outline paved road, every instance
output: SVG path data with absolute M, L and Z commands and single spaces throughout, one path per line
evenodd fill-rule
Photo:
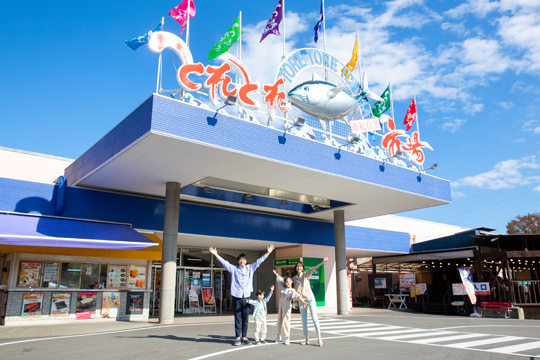
M 266 359 L 377 359 L 527 359 L 536 358 L 540 360 L 540 322 L 536 320 L 527 320 L 472 318 L 452 316 L 433 316 L 415 313 L 387 310 L 361 309 L 348 316 L 321 317 L 324 345 L 321 349 L 316 345 L 316 337 L 312 337 L 312 345 L 302 346 L 301 322 L 297 314 L 292 321 L 292 343 L 288 346 L 272 343 L 257 346 L 253 345 L 236 347 L 231 346 L 233 327 L 231 317 L 198 318 L 182 318 L 178 324 L 161 326 L 154 323 L 122 323 L 114 322 L 98 324 L 80 323 L 74 325 L 34 326 L 0 328 L 0 353 L 2 359 L 123 359 L 235 359 L 241 358 Z M 268 339 L 276 339 L 275 315 L 270 315 L 268 327 Z M 250 331 L 254 330 L 250 323 Z

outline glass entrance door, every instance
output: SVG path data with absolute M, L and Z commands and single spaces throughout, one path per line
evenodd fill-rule
M 222 313 L 222 293 L 223 295 L 222 287 L 223 269 L 202 268 L 190 267 L 179 267 L 177 270 L 177 284 L 176 311 L 186 314 L 195 314 Z

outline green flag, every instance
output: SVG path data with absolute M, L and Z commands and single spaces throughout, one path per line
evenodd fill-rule
M 240 18 L 238 17 L 231 27 L 229 29 L 225 35 L 213 46 L 208 55 L 208 60 L 211 60 L 228 51 L 228 50 L 233 44 L 239 40 L 240 36 L 240 30 L 243 35 L 243 29 L 240 29 Z
M 388 86 L 380 97 L 384 100 L 375 103 L 372 109 L 372 113 L 375 117 L 379 117 L 391 107 L 390 88 L 390 86 Z

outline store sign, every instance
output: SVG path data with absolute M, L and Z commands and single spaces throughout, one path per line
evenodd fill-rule
M 295 266 L 298 261 L 300 261 L 300 258 L 294 258 L 292 259 L 284 259 L 274 260 L 274 267 L 287 266 Z
M 477 282 L 473 283 L 474 290 L 474 294 L 477 295 L 490 295 L 490 292 L 491 294 L 489 282 L 480 282 L 476 283 Z M 453 295 L 467 295 L 467 292 L 463 283 L 453 283 L 452 286 L 452 291 Z
M 351 132 L 354 134 L 369 132 L 372 132 L 381 130 L 379 119 L 375 118 L 369 118 L 371 119 L 366 119 L 350 120 L 349 123 L 351 128 Z
M 365 73 L 359 83 L 345 65 L 332 55 L 319 49 L 307 48 L 296 50 L 283 59 L 274 79 L 274 83 L 262 84 L 252 79 L 248 70 L 240 60 L 228 52 L 222 54 L 217 58 L 223 62 L 218 66 L 204 65 L 200 62 L 195 63 L 187 44 L 177 35 L 161 31 L 151 33 L 148 46 L 153 53 L 160 53 L 167 48 L 176 53 L 183 63 L 177 70 L 176 78 L 179 85 L 185 92 L 198 92 L 205 89 L 212 104 L 216 107 L 225 97 L 236 96 L 239 106 L 247 110 L 260 110 L 264 106 L 268 107 L 268 116 L 274 121 L 277 111 L 289 112 L 293 105 L 301 111 L 302 116 L 311 115 L 319 121 L 341 119 L 350 126 L 350 134 L 356 134 L 380 131 L 382 122 L 388 127 L 388 132 L 384 134 L 380 147 L 386 150 L 388 157 L 392 157 L 399 151 L 403 152 L 407 160 L 419 165 L 424 164 L 424 155 L 423 148 L 433 150 L 427 142 L 420 141 L 419 132 L 414 132 L 411 137 L 403 130 L 396 129 L 394 121 L 384 114 L 381 118 L 364 118 L 371 115 L 371 108 L 367 100 L 381 101 L 380 97 L 369 90 Z M 236 85 L 231 77 L 232 72 L 240 75 Z M 377 156 L 366 150 L 372 157 Z M 327 126 L 321 125 L 325 132 Z M 372 148 L 369 143 L 365 147 Z M 324 73 L 324 79 L 319 75 Z

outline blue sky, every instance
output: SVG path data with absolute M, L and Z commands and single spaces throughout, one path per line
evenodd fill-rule
M 400 124 L 413 94 L 417 97 L 421 137 L 435 149 L 426 153 L 426 164 L 439 163 L 439 168 L 431 174 L 452 181 L 453 202 L 449 205 L 400 214 L 421 219 L 468 227 L 491 227 L 504 234 L 506 223 L 516 216 L 540 210 L 540 4 L 537 0 L 465 1 L 326 1 L 327 50 L 345 63 L 349 61 L 355 36 L 358 32 L 362 67 L 369 74 L 370 88 L 379 94 L 392 82 L 395 118 Z M 181 27 L 166 15 L 180 1 L 103 1 L 98 0 L 82 4 L 69 1 L 37 2 L 3 1 L 0 6 L 0 37 L 3 44 L 0 93 L 1 117 L 0 146 L 76 159 L 155 91 L 158 56 L 144 47 L 133 51 L 123 43 L 152 29 L 165 16 L 165 30 L 177 33 Z M 242 47 L 242 59 L 254 79 L 267 84 L 273 79 L 281 58 L 281 38 L 271 35 L 262 43 L 257 42 L 278 1 L 196 1 L 197 13 L 190 26 L 190 48 L 196 62 L 208 63 L 206 56 L 210 48 L 225 32 L 241 11 L 245 34 Z M 317 20 L 320 2 L 316 0 L 286 1 L 286 52 L 305 47 L 322 47 L 313 43 L 313 28 Z M 178 87 L 173 76 L 164 80 L 164 86 Z

